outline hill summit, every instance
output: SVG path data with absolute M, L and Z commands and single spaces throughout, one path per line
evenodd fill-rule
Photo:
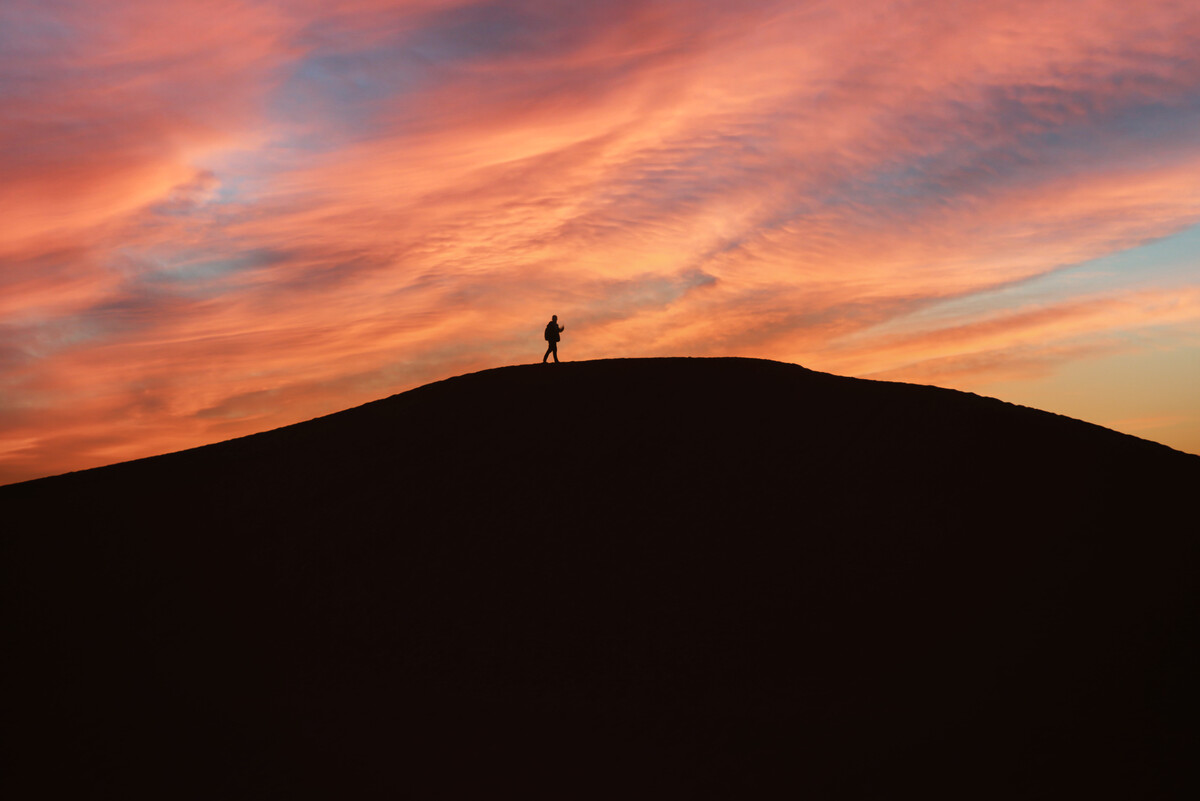
M 1196 540 L 1189 521 L 1200 458 L 1072 419 L 946 389 L 836 377 L 781 363 L 747 359 L 622 359 L 500 368 L 450 379 L 317 420 L 203 448 L 0 488 L 0 507 L 15 524 L 2 537 L 15 682 L 4 706 L 12 754 L 54 759 L 60 770 L 38 774 L 39 787 L 181 797 L 278 794 L 451 796 L 508 786 L 538 797 L 741 796 L 780 783 L 821 796 L 895 795 L 907 788 L 945 797 L 1164 796 L 1182 787 L 1192 754 L 1184 747 L 1197 710 L 1182 703 L 1199 663 L 1194 635 Z

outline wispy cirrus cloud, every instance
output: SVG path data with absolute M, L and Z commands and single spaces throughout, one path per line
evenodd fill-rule
M 1200 13 L 1176 2 L 1030 2 L 967 4 L 928 0 L 739 4 L 714 0 L 603 3 L 316 0 L 84 3 L 13 0 L 0 9 L 0 288 L 0 480 L 21 478 L 202 443 L 314 416 L 463 370 L 536 358 L 542 319 L 555 312 L 567 322 L 571 357 L 756 354 L 844 372 L 960 384 L 991 376 L 1053 377 L 1057 365 L 1133 348 L 1140 325 L 1190 330 L 1197 320 L 1191 280 L 1167 310 L 1149 264 L 1118 293 L 1085 281 L 1065 296 L 1013 300 L 1006 289 L 1185 231 L 1199 222 Z M 930 313 L 972 299 L 965 319 Z

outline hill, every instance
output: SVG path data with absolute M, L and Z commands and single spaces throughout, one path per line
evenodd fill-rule
M 743 359 L 652 359 L 506 367 L 450 379 L 317 420 L 203 448 L 0 488 L 9 682 L 3 708 L 10 781 L 36 780 L 13 798 L 75 794 L 172 797 L 461 797 L 504 789 L 535 797 L 759 797 L 782 782 L 812 797 L 894 796 L 906 790 L 942 797 L 1173 797 L 1187 789 L 1197 708 L 1185 700 L 1197 673 L 1194 499 L 1200 458 L 1071 419 L 952 390 L 836 377 L 777 362 Z

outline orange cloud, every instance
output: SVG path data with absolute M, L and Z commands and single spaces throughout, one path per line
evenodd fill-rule
M 1200 287 L 1181 290 L 1163 290 L 1076 299 L 1038 309 L 1023 309 L 985 319 L 959 322 L 945 326 L 892 336 L 871 337 L 868 331 L 857 344 L 848 348 L 853 366 L 849 371 L 873 377 L 915 381 L 936 378 L 941 382 L 982 372 L 1010 378 L 1031 369 L 1037 376 L 1065 359 L 1098 352 L 1125 349 L 1136 346 L 1128 335 L 1143 329 L 1157 329 L 1200 324 Z M 861 340 L 872 339 L 867 348 Z
M 1131 347 L 1130 331 L 1195 322 L 1195 282 L 1169 297 L 1150 282 L 1122 295 L 1084 281 L 1071 297 L 993 301 L 1000 289 L 1185 230 L 1200 221 L 1194 124 L 1200 121 L 1200 15 L 1172 2 L 1003 3 L 886 2 L 734 5 L 690 2 L 581 4 L 436 1 L 134 2 L 41 4 L 17 0 L 0 11 L 0 70 L 12 75 L 0 148 L 0 438 L 0 481 L 101 463 L 243 434 L 329 412 L 456 372 L 540 357 L 539 329 L 552 312 L 567 322 L 564 357 L 755 354 L 842 372 L 950 382 L 1045 372 L 1092 354 Z M 947 300 L 979 299 L 964 319 L 924 314 Z

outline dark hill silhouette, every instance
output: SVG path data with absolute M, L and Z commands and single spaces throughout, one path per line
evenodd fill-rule
M 650 359 L 506 367 L 451 379 L 310 422 L 194 450 L 0 488 L 8 668 L 3 710 L 9 782 L 34 780 L 13 797 L 298 797 L 479 797 L 508 789 L 524 797 L 763 797 L 782 782 L 804 797 L 1095 798 L 1176 798 L 1189 787 L 1196 705 L 1185 702 L 1197 673 L 1194 506 L 1200 458 L 1064 417 L 945 389 L 835 377 L 780 363 L 745 359 Z

